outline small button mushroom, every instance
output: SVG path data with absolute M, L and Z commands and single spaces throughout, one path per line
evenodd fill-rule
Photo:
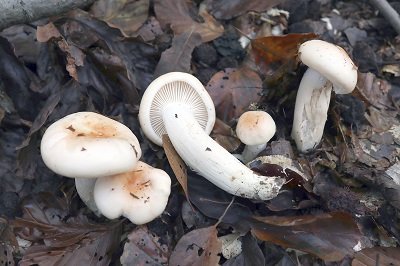
M 244 163 L 246 163 L 254 159 L 259 153 L 265 149 L 267 143 L 274 135 L 276 131 L 276 126 L 274 121 L 270 115 L 266 112 L 262 111 L 247 111 L 240 116 L 236 128 L 236 133 L 238 137 L 242 143 L 246 144 L 243 152 L 241 158 Z
M 189 166 L 201 175 L 220 188 L 232 194 L 247 198 L 267 200 L 276 196 L 285 180 L 278 177 L 259 176 L 243 164 L 236 158 L 212 139 L 209 135 L 215 121 L 215 111 L 213 103 L 209 95 L 199 80 L 189 74 L 178 72 L 172 72 L 159 77 L 150 84 L 143 95 L 139 110 L 139 120 L 143 131 L 148 138 L 158 145 L 162 145 L 161 135 L 167 134 L 177 152 Z
M 94 190 L 94 198 L 98 209 L 103 215 L 110 219 L 114 219 L 123 216 L 127 218 L 134 224 L 144 224 L 153 220 L 163 212 L 167 204 L 170 193 L 171 180 L 168 174 L 162 170 L 150 166 L 142 162 L 138 162 L 137 168 L 133 171 L 97 179 Z
M 299 49 L 299 57 L 302 62 L 309 67 L 306 71 L 300 83 L 296 99 L 292 131 L 291 135 L 295 141 L 299 151 L 304 152 L 314 148 L 322 140 L 323 131 L 327 118 L 327 113 L 330 101 L 332 88 L 338 94 L 344 94 L 351 93 L 355 87 L 357 82 L 357 68 L 344 50 L 340 47 L 330 43 L 320 40 L 312 40 L 303 43 Z
M 129 171 L 133 170 L 136 166 L 137 162 L 141 156 L 141 149 L 138 140 L 131 130 L 124 125 L 114 120 L 93 112 L 77 112 L 69 115 L 51 124 L 44 134 L 41 143 L 41 155 L 46 166 L 56 173 L 68 177 L 75 178 L 75 182 L 78 194 L 85 204 L 93 211 L 97 214 L 99 214 L 94 201 L 93 192 L 96 178 Z

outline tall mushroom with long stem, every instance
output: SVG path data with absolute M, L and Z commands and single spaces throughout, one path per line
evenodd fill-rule
M 226 150 L 213 140 L 209 135 L 215 121 L 215 109 L 211 98 L 200 81 L 190 74 L 178 72 L 171 72 L 159 77 L 150 84 L 143 95 L 139 111 L 139 119 L 143 131 L 148 138 L 158 145 L 162 145 L 162 135 L 167 133 L 177 152 L 191 168 L 220 188 L 232 194 L 248 198 L 266 200 L 275 197 L 278 193 L 285 180 L 278 177 L 269 177 L 257 175 Z
M 320 40 L 312 40 L 303 43 L 299 49 L 299 57 L 302 63 L 309 67 L 306 71 L 300 83 L 296 99 L 292 131 L 291 136 L 295 141 L 299 151 L 304 152 L 311 150 L 319 143 L 322 138 L 324 127 L 327 119 L 327 115 L 332 89 L 338 94 L 347 94 L 352 92 L 356 85 L 357 81 L 357 68 L 342 47 Z

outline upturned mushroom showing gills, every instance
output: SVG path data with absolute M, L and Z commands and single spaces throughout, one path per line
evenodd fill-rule
M 309 67 L 306 71 L 300 83 L 296 99 L 292 131 L 291 136 L 295 141 L 299 151 L 304 152 L 311 150 L 321 141 L 325 124 L 327 119 L 327 115 L 332 89 L 338 94 L 344 94 L 351 93 L 355 87 L 357 82 L 357 68 L 342 47 L 320 40 L 312 40 L 303 43 L 298 50 L 300 61 Z
M 246 163 L 254 159 L 259 153 L 265 149 L 267 143 L 274 135 L 276 131 L 276 125 L 273 119 L 267 112 L 261 111 L 247 111 L 240 116 L 236 127 L 236 133 L 241 142 L 246 145 L 241 156 L 242 161 Z
M 136 169 L 132 171 L 124 173 L 97 179 L 94 190 L 94 198 L 98 209 L 103 215 L 110 219 L 114 219 L 122 216 L 127 217 L 133 224 L 144 224 L 151 221 L 162 214 L 167 204 L 170 193 L 171 180 L 168 174 L 162 170 L 150 166 L 142 162 L 138 162 Z
M 143 131 L 148 138 L 158 145 L 162 144 L 161 138 L 163 134 L 168 134 L 173 146 L 184 161 L 195 171 L 220 188 L 234 195 L 248 198 L 266 200 L 275 197 L 278 193 L 285 180 L 278 177 L 259 176 L 243 164 L 236 158 L 212 139 L 209 135 L 215 121 L 215 110 L 212 100 L 200 81 L 190 74 L 178 72 L 172 72 L 159 77 L 151 83 L 143 95 L 139 110 L 139 119 Z
M 130 129 L 124 125 L 114 120 L 96 113 L 90 112 L 77 112 L 69 115 L 57 121 L 48 127 L 43 136 L 40 149 L 43 160 L 47 167 L 56 173 L 67 177 L 76 178 L 96 178 L 133 170 L 136 166 L 137 162 L 141 156 L 141 151 L 139 143 L 136 137 Z

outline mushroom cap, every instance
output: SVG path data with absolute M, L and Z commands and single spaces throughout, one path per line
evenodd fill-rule
M 50 125 L 43 136 L 40 149 L 43 160 L 47 167 L 56 173 L 67 177 L 86 178 L 96 178 L 133 170 L 136 166 L 137 162 L 141 156 L 141 149 L 138 141 L 136 137 L 130 129 L 124 125 L 114 120 L 96 113 L 90 112 L 77 112 L 69 115 L 61 119 Z
M 161 214 L 164 210 L 167 204 L 170 193 L 171 180 L 168 174 L 164 171 L 160 169 L 154 168 L 144 163 L 139 161 L 135 170 L 133 171 L 97 179 L 94 191 L 94 197 L 97 207 L 101 213 L 109 219 L 113 219 L 117 218 L 121 215 L 128 218 L 133 224 L 143 224 L 151 221 Z
M 274 135 L 276 131 L 276 125 L 273 119 L 267 112 L 261 111 L 247 111 L 241 115 L 238 121 L 236 128 L 236 133 L 238 137 L 244 144 L 249 145 L 258 145 L 267 143 Z
M 170 72 L 159 77 L 152 82 L 145 91 L 140 104 L 139 117 L 140 124 L 143 131 L 147 138 L 157 145 L 162 146 L 162 135 L 167 134 L 162 117 L 162 112 L 164 107 L 171 104 L 178 104 L 192 113 L 195 118 L 207 134 L 210 134 L 215 122 L 215 109 L 214 104 L 210 96 L 204 87 L 198 79 L 190 74 L 179 72 Z
M 336 45 L 320 40 L 309 40 L 300 45 L 299 50 L 299 58 L 304 64 L 318 72 L 332 83 L 335 91 L 338 94 L 344 94 L 351 93 L 355 88 L 357 81 L 357 68 L 344 49 Z

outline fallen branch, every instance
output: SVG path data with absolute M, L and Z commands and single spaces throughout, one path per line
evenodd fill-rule
M 394 8 L 385 0 L 370 0 L 371 4 L 375 6 L 380 12 L 388 21 L 400 36 L 400 16 Z
M 0 0 L 0 31 L 4 29 L 13 25 L 35 21 L 43 18 L 52 16 L 60 14 L 76 8 L 81 8 L 91 4 L 95 0 L 67 0 L 59 1 L 37 0 Z

